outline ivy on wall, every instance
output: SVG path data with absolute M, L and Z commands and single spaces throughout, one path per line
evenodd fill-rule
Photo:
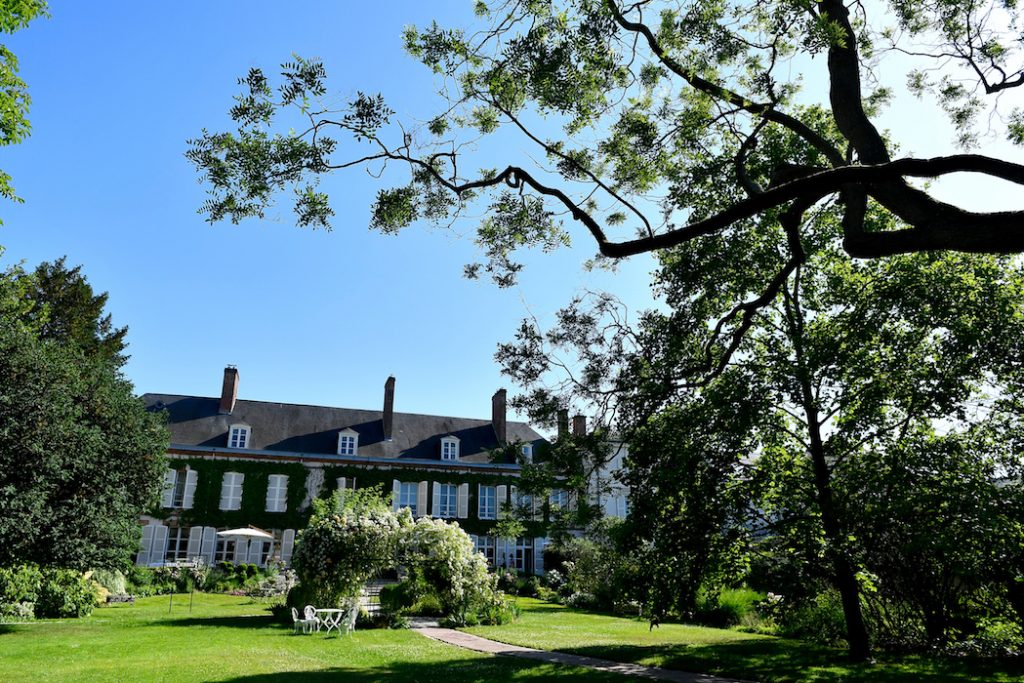
M 183 458 L 168 458 L 168 466 L 177 470 L 186 466 L 198 472 L 193 508 L 181 511 L 179 519 L 183 525 L 202 525 L 220 528 L 231 528 L 251 525 L 266 529 L 304 528 L 309 516 L 309 510 L 299 510 L 305 496 L 305 484 L 308 468 L 300 463 L 265 462 L 223 459 Z M 244 475 L 240 509 L 227 511 L 219 509 L 224 472 L 237 472 Z M 269 477 L 272 473 L 288 476 L 285 512 L 266 512 L 266 497 Z
M 178 458 L 170 457 L 167 465 L 174 469 L 190 468 L 197 471 L 197 484 L 191 509 L 179 511 L 179 521 L 184 526 L 199 525 L 228 528 L 250 525 L 266 529 L 305 528 L 311 512 L 311 508 L 299 509 L 306 496 L 306 478 L 311 470 L 303 463 L 291 463 L 239 460 L 223 458 Z M 469 534 L 486 535 L 495 525 L 497 521 L 478 519 L 478 486 L 515 485 L 516 476 L 504 474 L 479 474 L 462 471 L 446 471 L 341 465 L 323 467 L 324 483 L 319 495 L 326 498 L 335 490 L 337 477 L 355 478 L 357 489 L 376 487 L 385 495 L 391 494 L 393 479 L 408 482 L 423 481 L 469 485 L 468 518 L 454 520 Z M 222 481 L 226 471 L 244 474 L 240 510 L 220 510 Z M 288 475 L 286 512 L 267 512 L 265 508 L 268 479 L 271 474 Z M 544 520 L 526 521 L 526 535 L 532 537 L 545 536 L 548 525 Z M 154 517 L 165 518 L 175 510 L 160 508 L 151 512 Z M 428 488 L 428 512 L 431 507 L 433 493 L 432 486 Z

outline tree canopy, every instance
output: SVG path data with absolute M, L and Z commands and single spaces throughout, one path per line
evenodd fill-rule
M 780 274 L 804 258 L 798 247 L 801 215 L 824 202 L 841 206 L 841 244 L 849 256 L 874 257 L 937 249 L 1000 253 L 1024 251 L 1021 211 L 972 212 L 941 200 L 913 182 L 969 171 L 1020 185 L 1024 167 L 1010 160 L 970 152 L 987 136 L 1001 134 L 1017 144 L 1024 142 L 1024 111 L 1000 109 L 1000 95 L 1023 84 L 1017 6 L 989 0 L 897 0 L 869 5 L 830 0 L 744 3 L 598 0 L 509 0 L 476 3 L 479 24 L 469 28 L 407 28 L 406 49 L 439 76 L 444 105 L 428 123 L 398 125 L 383 95 L 360 94 L 341 110 L 325 105 L 326 67 L 314 59 L 287 62 L 276 85 L 259 69 L 251 69 L 231 111 L 235 132 L 204 132 L 187 151 L 212 195 L 201 209 L 211 221 L 260 216 L 282 191 L 292 191 L 298 225 L 328 227 L 334 212 L 317 179 L 338 170 L 361 166 L 376 173 L 391 163 L 408 168 L 408 182 L 380 191 L 373 208 L 372 225 L 393 232 L 419 219 L 445 224 L 473 204 L 485 209 L 477 235 L 487 257 L 486 269 L 500 284 L 510 284 L 519 268 L 512 252 L 522 246 L 558 247 L 578 225 L 605 257 L 621 257 L 694 241 L 728 239 L 758 216 L 771 215 L 786 228 L 775 238 L 785 258 L 755 283 L 766 299 L 780 290 Z M 899 130 L 886 137 L 876 122 L 897 89 L 933 99 L 953 124 L 960 152 L 927 159 L 899 156 Z M 511 134 L 526 151 L 521 159 L 504 160 L 487 153 L 488 136 Z M 906 88 L 894 87 L 878 74 L 895 59 L 910 66 Z M 867 219 L 868 204 L 878 205 L 888 217 L 882 226 Z
M 28 562 L 44 565 L 82 569 L 127 567 L 138 548 L 139 516 L 156 503 L 161 488 L 168 434 L 160 416 L 148 412 L 134 395 L 132 385 L 120 374 L 120 356 L 98 352 L 101 340 L 111 338 L 94 324 L 104 318 L 101 311 L 65 308 L 59 304 L 64 285 L 40 285 L 35 275 L 15 268 L 0 274 L 0 508 L 0 565 Z M 87 301 L 98 300 L 76 269 L 68 272 L 59 264 L 42 268 L 45 273 L 63 272 L 73 277 L 59 279 Z M 46 327 L 59 322 L 64 329 L 91 330 L 93 335 L 47 334 Z M 51 294 L 57 306 L 48 308 Z
M 30 131 L 30 125 L 27 117 L 30 101 L 26 83 L 18 75 L 19 65 L 16 55 L 4 45 L 0 44 L 0 146 L 15 144 L 27 137 Z M 0 8 L 0 33 L 10 34 L 23 28 L 33 19 L 47 14 L 47 0 L 16 0 L 12 2 L 5 2 Z M 0 171 L 0 196 L 9 199 L 17 199 L 8 174 Z

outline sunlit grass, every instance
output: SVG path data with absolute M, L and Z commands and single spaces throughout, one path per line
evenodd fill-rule
M 969 681 L 1019 682 L 1024 680 L 1024 662 L 1013 661 L 929 659 L 920 657 L 883 658 L 873 666 L 848 664 L 843 651 L 775 637 L 677 624 L 663 624 L 652 629 L 645 621 L 584 612 L 521 597 L 519 603 L 524 612 L 517 622 L 503 626 L 470 628 L 469 632 L 506 643 L 591 656 L 619 661 L 775 683 L 789 682 L 898 683 L 965 683 Z
M 9 683 L 24 681 L 242 681 L 257 683 L 284 680 L 323 681 L 475 681 L 579 679 L 592 680 L 622 680 L 587 670 L 477 654 L 436 642 L 409 631 L 361 630 L 346 638 L 294 635 L 291 628 L 273 622 L 265 606 L 242 597 L 197 594 L 190 613 L 187 596 L 175 596 L 170 613 L 168 596 L 142 599 L 135 604 L 98 609 L 90 617 L 78 620 L 50 620 L 0 626 L 0 682 Z

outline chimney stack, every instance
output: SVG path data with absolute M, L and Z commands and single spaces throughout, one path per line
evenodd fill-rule
M 581 437 L 586 436 L 587 432 L 587 418 L 583 415 L 575 415 L 572 420 L 572 431 L 574 436 Z
M 492 396 L 492 425 L 499 445 L 505 445 L 507 441 L 506 414 L 506 397 L 507 393 L 505 389 L 501 388 Z
M 395 394 L 395 376 L 389 376 L 385 383 L 384 392 L 384 400 L 382 420 L 383 426 L 383 436 L 386 441 L 392 440 L 393 434 L 394 392 Z
M 562 439 L 568 434 L 569 428 L 569 424 L 568 409 L 559 409 L 557 412 L 557 438 Z
M 224 370 L 222 389 L 219 407 L 219 413 L 224 414 L 232 414 L 237 398 L 239 379 L 238 369 L 233 365 L 227 365 Z

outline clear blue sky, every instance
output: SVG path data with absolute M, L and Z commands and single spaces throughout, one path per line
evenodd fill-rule
M 8 38 L 32 94 L 32 136 L 21 145 L 5 148 L 0 167 L 11 174 L 24 205 L 0 205 L 0 245 L 7 247 L 2 266 L 22 260 L 29 266 L 67 254 L 69 264 L 81 264 L 95 289 L 108 292 L 115 324 L 128 326 L 131 359 L 125 371 L 138 390 L 216 396 L 225 363 L 239 366 L 241 398 L 364 408 L 379 407 L 387 375 L 397 376 L 396 410 L 489 418 L 491 394 L 501 385 L 513 390 L 493 361 L 496 343 L 510 339 L 521 317 L 531 312 L 544 319 L 582 288 L 610 288 L 637 305 L 646 298 L 650 260 L 628 263 L 616 275 L 585 273 L 580 266 L 595 250 L 581 235 L 575 249 L 530 258 L 520 287 L 501 291 L 489 282 L 464 280 L 461 266 L 477 257 L 471 238 L 421 228 L 390 238 L 368 230 L 368 207 L 380 184 L 359 171 L 336 177 L 329 186 L 338 215 L 333 234 L 295 229 L 286 205 L 265 221 L 210 226 L 195 212 L 205 195 L 184 155 L 187 140 L 205 128 L 224 129 L 236 79 L 254 65 L 271 71 L 293 53 L 323 58 L 336 92 L 346 98 L 359 90 L 383 93 L 400 118 L 426 120 L 439 105 L 430 73 L 401 50 L 401 30 L 407 24 L 472 22 L 472 2 L 65 2 L 51 1 L 51 16 Z
M 507 290 L 461 278 L 462 265 L 477 258 L 471 238 L 417 228 L 391 238 L 368 230 L 368 207 L 380 184 L 359 171 L 336 177 L 328 184 L 338 216 L 333 234 L 296 229 L 286 205 L 263 221 L 208 226 L 195 211 L 205 196 L 182 152 L 202 128 L 224 129 L 236 79 L 254 65 L 272 71 L 293 53 L 324 59 L 336 95 L 348 99 L 357 91 L 382 92 L 403 121 L 430 119 L 440 105 L 430 73 L 401 50 L 401 30 L 407 24 L 472 24 L 472 1 L 290 2 L 243 0 L 208 2 L 55 2 L 50 20 L 39 20 L 7 40 L 19 59 L 32 96 L 33 136 L 20 145 L 4 149 L 0 167 L 11 174 L 25 205 L 0 204 L 0 244 L 7 248 L 4 265 L 23 259 L 29 266 L 67 254 L 70 264 L 81 264 L 95 289 L 108 292 L 115 324 L 128 325 L 131 359 L 126 370 L 138 391 L 216 395 L 225 363 L 240 367 L 242 398 L 365 408 L 379 407 L 387 374 L 397 375 L 396 410 L 488 418 L 492 391 L 507 383 L 492 360 L 496 343 L 510 339 L 521 317 L 531 312 L 543 321 L 581 289 L 610 289 L 636 308 L 646 303 L 650 259 L 632 259 L 614 275 L 584 272 L 580 266 L 595 250 L 582 234 L 572 250 L 531 256 L 521 286 Z M 932 104 L 903 99 L 881 121 L 903 142 L 903 153 L 925 156 L 948 151 L 952 135 Z M 966 185 L 958 178 L 944 196 L 979 208 L 1018 207 L 1019 189 L 999 192 L 990 180 Z M 817 58 L 801 66 L 811 100 L 824 63 Z M 884 66 L 898 90 L 903 77 L 899 61 Z M 1020 160 L 1020 150 L 1002 150 L 1005 157 Z M 474 226 L 467 222 L 458 229 L 470 235 Z

